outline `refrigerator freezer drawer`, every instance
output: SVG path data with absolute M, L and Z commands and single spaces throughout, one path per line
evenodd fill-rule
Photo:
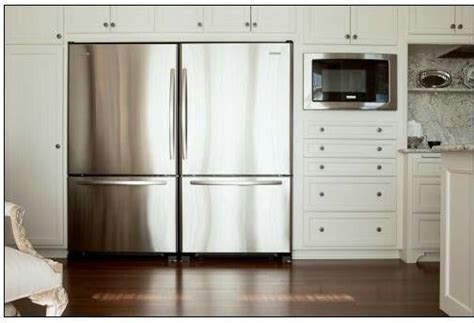
M 176 252 L 176 177 L 70 177 L 68 181 L 68 251 L 105 252 Z
M 290 252 L 290 178 L 286 177 L 184 177 L 182 186 L 183 252 L 188 253 L 278 253 Z

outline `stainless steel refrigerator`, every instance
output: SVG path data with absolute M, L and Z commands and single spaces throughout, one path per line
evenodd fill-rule
M 69 44 L 68 173 L 68 245 L 70 251 L 220 253 L 290 253 L 291 128 L 291 45 L 286 43 L 185 43 L 179 44 Z

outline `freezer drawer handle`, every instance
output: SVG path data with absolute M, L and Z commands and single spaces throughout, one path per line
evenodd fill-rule
M 256 181 L 223 181 L 201 180 L 195 180 L 190 182 L 191 185 L 196 185 L 215 186 L 219 185 L 224 186 L 250 186 L 271 185 L 282 185 L 283 183 L 284 182 L 278 180 Z
M 165 181 L 156 181 L 136 180 L 81 180 L 77 182 L 80 185 L 107 185 L 128 186 L 142 186 L 161 185 L 165 185 L 168 183 Z

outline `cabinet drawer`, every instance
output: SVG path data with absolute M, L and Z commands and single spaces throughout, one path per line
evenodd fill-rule
M 421 248 L 440 249 L 440 214 L 413 214 L 413 226 L 412 230 L 413 248 Z
M 380 123 L 359 123 L 355 122 L 347 123 L 337 123 L 313 120 L 306 120 L 304 123 L 304 138 L 323 138 L 342 139 L 346 138 L 353 139 L 396 139 L 396 127 L 394 124 Z
M 414 156 L 412 161 L 413 173 L 414 176 L 440 176 L 441 172 L 441 163 L 440 154 L 424 154 L 419 156 Z
M 322 247 L 363 247 L 386 246 L 393 246 L 396 242 L 396 224 L 394 218 L 383 218 L 379 219 L 367 218 L 352 218 L 336 219 L 320 218 L 308 213 L 305 217 L 305 222 L 304 241 L 307 246 Z
M 342 140 L 320 139 L 305 139 L 304 144 L 304 157 L 351 157 L 358 158 L 362 157 L 375 158 L 395 158 L 396 146 L 395 141 L 389 140 L 380 141 L 374 140 Z
M 334 211 L 394 211 L 396 208 L 396 183 L 394 178 L 390 177 L 370 177 L 372 178 L 350 177 L 341 178 L 339 177 L 308 177 L 304 179 L 304 204 L 305 210 Z
M 422 213 L 440 213 L 440 201 L 441 197 L 440 184 L 440 179 L 431 177 L 413 177 L 413 212 Z
M 314 176 L 394 176 L 396 173 L 396 161 L 391 159 L 358 159 L 326 158 L 306 158 L 304 161 L 304 174 Z

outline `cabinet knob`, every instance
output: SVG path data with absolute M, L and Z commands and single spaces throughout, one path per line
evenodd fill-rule
M 377 169 L 380 170 L 382 169 L 382 166 L 381 165 L 377 165 Z
M 382 151 L 382 147 L 380 146 L 378 146 L 377 149 L 377 151 L 380 151 L 378 152 Z
M 325 193 L 324 195 L 324 192 L 320 192 L 319 195 L 320 197 L 324 197 Z
M 250 27 L 250 23 L 248 22 L 246 22 L 245 25 L 246 27 Z
M 57 39 L 61 39 L 62 37 L 62 35 L 61 34 L 57 34 L 56 37 Z
M 463 29 L 463 24 L 459 24 L 457 28 L 459 29 Z
M 450 27 L 451 29 L 455 29 L 456 27 L 456 25 L 455 24 L 451 24 Z
M 324 227 L 320 227 L 319 230 L 320 232 L 324 232 L 325 228 L 324 230 Z
M 117 25 L 113 22 L 110 24 L 112 28 L 113 28 Z
M 198 22 L 197 25 L 198 27 L 202 27 L 203 26 L 202 22 Z
M 346 34 L 345 37 L 345 39 L 350 39 L 350 34 Z
M 109 25 L 107 22 L 104 22 L 103 25 L 106 29 Z
M 378 127 L 376 131 L 379 133 L 383 132 L 382 131 L 382 128 L 379 127 L 379 129 Z
M 61 147 L 61 145 L 60 144 L 56 144 L 55 147 L 56 149 L 60 149 Z
M 377 227 L 376 230 L 377 232 L 381 232 L 382 230 L 382 228 L 381 227 Z
M 319 169 L 320 168 L 322 170 L 326 167 L 324 165 L 320 165 Z
M 252 26 L 255 27 L 257 27 L 258 26 L 256 22 L 253 22 Z
M 352 37 L 353 39 L 357 39 L 358 37 L 355 33 Z
M 324 126 L 323 128 L 322 126 L 320 129 L 320 132 L 324 132 L 325 130 Z
M 325 147 L 324 146 L 320 146 L 320 150 L 323 151 L 324 151 Z
M 382 196 L 382 193 L 381 192 L 377 192 L 377 196 L 380 197 Z

